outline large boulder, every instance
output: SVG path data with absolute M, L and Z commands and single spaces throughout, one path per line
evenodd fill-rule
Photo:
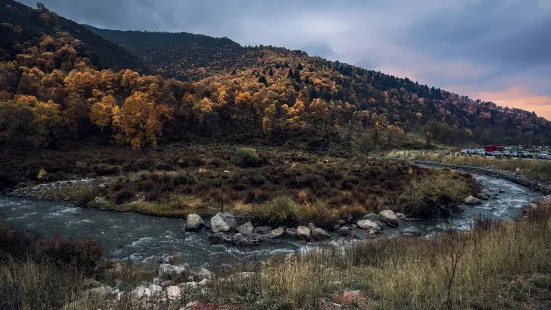
M 210 219 L 212 233 L 213 231 L 214 233 L 223 232 L 227 232 L 231 230 L 233 221 L 230 219 L 225 215 L 221 213 L 219 213 Z
M 306 240 L 310 240 L 311 238 L 311 233 L 309 228 L 304 226 L 299 226 L 297 229 L 297 236 L 301 239 Z
M 226 218 L 226 219 L 230 226 L 230 229 L 236 229 L 237 227 L 237 221 L 234 215 L 233 215 L 229 213 L 223 213 L 223 214 Z
M 183 266 L 179 266 L 167 264 L 159 264 L 158 274 L 160 278 L 164 278 L 174 276 L 180 275 L 186 271 L 186 268 Z
M 242 225 L 237 228 L 238 232 L 245 236 L 248 236 L 254 233 L 254 228 L 253 224 L 250 221 Z
M 308 227 L 310 230 L 311 231 L 312 231 L 317 228 L 315 224 L 314 223 L 310 223 L 309 222 Z
M 371 230 L 380 230 L 380 227 L 373 221 L 365 219 L 366 220 L 361 220 L 357 222 L 358 227 L 362 228 L 362 229 L 370 231 Z
M 195 214 L 189 214 L 186 219 L 186 230 L 191 231 L 195 231 L 199 229 L 204 224 L 203 220 L 199 215 Z
M 273 230 L 271 230 L 270 235 L 273 238 L 278 238 L 282 236 L 285 232 L 285 228 L 284 227 L 280 227 Z
M 375 222 L 375 221 L 379 221 L 380 219 L 379 215 L 375 213 L 370 213 L 366 215 L 363 218 L 363 220 L 369 220 Z
M 465 197 L 464 203 L 468 205 L 476 205 L 481 204 L 481 200 L 475 197 L 471 196 L 470 196 L 466 198 Z
M 311 231 L 311 236 L 314 240 L 318 241 L 325 240 L 330 238 L 329 234 L 324 230 L 320 228 L 315 228 L 315 229 Z
M 399 223 L 398 219 L 395 213 L 391 210 L 384 210 L 379 213 L 380 221 L 381 221 L 390 225 L 394 226 L 398 226 L 400 224 Z

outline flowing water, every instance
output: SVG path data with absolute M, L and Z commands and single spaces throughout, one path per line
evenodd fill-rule
M 305 252 L 312 246 L 298 240 L 282 239 L 253 248 L 239 248 L 223 245 L 210 245 L 206 233 L 186 232 L 182 230 L 184 221 L 179 219 L 155 217 L 133 213 L 120 213 L 108 212 L 90 208 L 81 208 L 69 203 L 61 202 L 51 202 L 22 198 L 0 196 L 0 217 L 16 229 L 28 230 L 46 237 L 56 235 L 76 239 L 91 237 L 103 245 L 105 257 L 120 259 L 130 258 L 138 262 L 159 262 L 177 254 L 180 263 L 192 266 L 205 266 L 213 264 L 232 264 L 244 261 L 258 260 L 276 253 Z M 493 198 L 478 206 L 465 208 L 465 212 L 443 220 L 405 222 L 400 228 L 382 231 L 386 235 L 397 235 L 405 228 L 413 226 L 421 230 L 424 235 L 430 235 L 448 228 L 468 229 L 473 219 L 480 214 L 502 220 L 510 220 L 519 215 L 521 206 L 540 196 L 526 188 L 507 181 L 490 177 L 477 175 L 477 179 L 490 189 L 501 192 L 497 198 Z M 347 241 L 333 234 L 330 243 L 339 244 Z

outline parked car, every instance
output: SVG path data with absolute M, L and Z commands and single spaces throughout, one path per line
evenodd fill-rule
M 522 152 L 520 157 L 525 158 L 533 158 L 533 154 L 530 152 L 524 151 Z
M 538 157 L 540 159 L 550 159 L 551 157 L 549 154 L 550 153 L 545 152 L 541 152 Z
M 493 151 L 493 156 L 494 156 L 499 158 L 504 157 L 504 153 L 500 151 L 495 151 L 494 153 Z

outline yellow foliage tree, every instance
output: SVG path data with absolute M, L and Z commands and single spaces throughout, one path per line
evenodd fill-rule
M 157 142 L 157 137 L 162 134 L 163 124 L 164 119 L 170 118 L 173 111 L 172 107 L 167 107 L 163 105 L 157 105 L 150 99 L 146 93 L 140 92 L 136 92 L 125 100 L 123 106 L 119 109 L 113 109 L 113 125 L 120 133 L 114 137 L 119 144 L 131 144 L 134 149 L 145 149 L 151 146 L 156 146 Z
M 265 110 L 262 124 L 264 133 L 268 135 L 272 133 L 274 129 L 274 127 L 276 120 L 276 108 L 275 104 L 270 104 Z
M 103 137 L 104 130 L 111 128 L 113 117 L 113 110 L 117 104 L 115 99 L 112 95 L 108 95 L 103 97 L 100 101 L 96 103 L 91 106 L 90 117 L 90 121 L 95 125 L 100 128 L 101 133 Z

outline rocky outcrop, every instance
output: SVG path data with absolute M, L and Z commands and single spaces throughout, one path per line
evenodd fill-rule
M 253 225 L 250 221 L 238 227 L 238 232 L 245 236 L 249 236 L 249 235 L 253 234 L 254 230 L 254 226 Z
M 382 222 L 392 226 L 397 226 L 399 225 L 399 221 L 395 213 L 391 210 L 384 210 L 379 213 L 380 221 L 382 221 Z
M 297 231 L 297 235 L 300 239 L 309 241 L 310 239 L 311 241 L 311 233 L 309 228 L 304 226 L 299 226 L 296 231 Z
M 186 230 L 189 231 L 195 231 L 199 229 L 204 224 L 203 220 L 199 215 L 195 214 L 189 214 L 186 218 Z

